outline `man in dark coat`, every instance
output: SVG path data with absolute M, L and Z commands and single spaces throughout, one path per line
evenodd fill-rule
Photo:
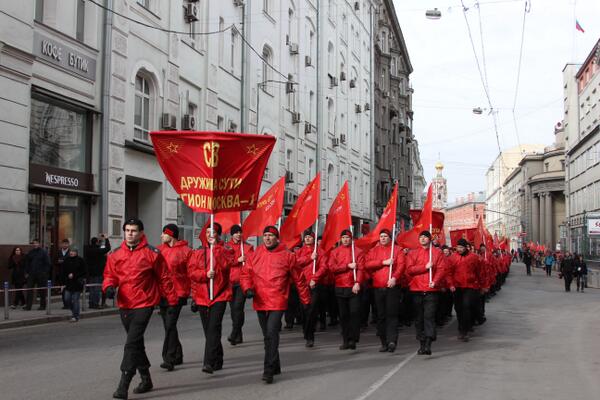
M 84 259 L 88 269 L 89 276 L 88 283 L 93 284 L 101 284 L 105 266 L 106 264 L 106 255 L 110 252 L 111 248 L 110 241 L 101 234 L 99 239 L 95 237 L 92 238 L 89 245 L 84 248 Z M 90 286 L 89 305 L 89 309 L 96 309 L 100 308 L 100 300 L 101 286 Z M 105 305 L 105 296 L 102 297 L 102 305 Z
M 526 267 L 527 275 L 531 275 L 531 268 L 532 260 L 532 256 L 529 250 L 530 249 L 525 248 L 522 256 L 522 260 Z
M 78 250 L 72 247 L 70 247 L 69 256 L 64 259 L 62 266 L 62 275 L 61 279 L 64 284 L 63 294 L 66 302 L 72 312 L 71 322 L 78 322 L 80 315 L 80 298 L 84 285 L 84 280 L 87 274 L 85 262 L 78 254 Z
M 560 272 L 564 280 L 565 286 L 565 291 L 570 293 L 570 287 L 573 279 L 573 275 L 575 270 L 575 261 L 570 252 L 566 252 L 564 258 L 561 263 L 560 268 Z
M 38 289 L 42 289 L 40 295 L 40 310 L 44 310 L 46 307 L 46 290 L 49 274 L 51 270 L 51 262 L 48 253 L 42 248 L 41 248 L 39 240 L 35 239 L 32 242 L 33 249 L 27 253 L 25 263 L 25 271 L 28 288 L 33 288 L 37 286 Z M 27 303 L 24 309 L 27 310 L 31 310 L 34 291 L 32 290 L 27 292 Z

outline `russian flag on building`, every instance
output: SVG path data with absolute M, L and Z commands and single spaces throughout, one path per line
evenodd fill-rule
M 585 31 L 577 19 L 576 21 L 576 29 L 581 32 L 584 33 L 585 33 Z

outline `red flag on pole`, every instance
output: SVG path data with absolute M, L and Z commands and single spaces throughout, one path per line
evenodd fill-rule
M 585 31 L 577 19 L 576 21 L 576 30 L 581 31 L 579 32 L 585 33 Z
M 251 212 L 245 219 L 242 226 L 244 240 L 253 236 L 261 236 L 264 228 L 267 226 L 276 224 L 282 213 L 285 187 L 285 177 L 281 177 L 259 200 L 256 209 Z
M 415 210 L 411 210 L 411 219 L 413 219 L 413 228 L 409 231 L 397 237 L 396 242 L 399 246 L 412 249 L 417 248 L 420 246 L 418 239 L 419 233 L 425 230 L 429 230 L 433 223 L 433 211 L 432 207 L 433 203 L 432 185 L 430 185 L 427 193 L 427 197 L 422 210 L 416 210 L 419 214 L 417 219 L 415 220 L 416 215 Z M 437 221 L 441 230 L 443 227 L 443 222 L 444 214 L 440 212 L 441 217 L 441 221 Z
M 479 217 L 476 229 L 474 240 L 474 245 L 476 249 L 480 249 L 479 248 L 481 244 L 485 244 L 485 228 L 483 225 L 483 218 Z
M 456 246 L 459 239 L 463 238 L 465 239 L 470 243 L 474 243 L 476 231 L 476 228 L 470 228 L 466 229 L 454 230 L 450 231 L 451 244 L 452 246 Z
M 280 239 L 282 243 L 291 249 L 294 245 L 300 241 L 302 232 L 315 223 L 318 217 L 320 188 L 320 173 L 317 173 L 316 177 L 311 181 L 300 195 L 297 201 L 281 227 L 280 234 Z
M 382 229 L 389 229 L 391 232 L 396 221 L 397 201 L 398 189 L 398 185 L 396 182 L 392 193 L 375 229 L 368 234 L 355 241 L 356 246 L 364 250 L 371 248 L 379 239 L 379 234 Z
M 214 214 L 214 223 L 218 223 L 222 228 L 222 232 L 225 233 L 229 231 L 233 225 L 240 225 L 240 212 L 235 211 L 233 212 L 226 212 Z M 206 236 L 207 231 L 210 227 L 210 218 L 205 224 L 200 232 L 199 237 L 204 247 L 208 247 L 208 244 Z
M 178 131 L 159 131 L 150 133 L 158 161 L 165 175 L 184 203 L 197 212 L 215 213 L 229 211 L 255 210 L 264 171 L 276 140 L 273 136 L 235 133 Z
M 446 244 L 445 235 L 443 228 L 445 217 L 445 213 L 437 211 L 432 211 L 432 240 L 436 240 L 440 245 Z M 421 210 L 415 210 L 413 209 L 409 211 L 414 226 L 418 225 L 422 212 Z M 417 247 L 419 246 L 417 243 Z
M 348 229 L 352 223 L 351 218 L 350 199 L 348 186 L 348 182 L 346 181 L 332 204 L 327 217 L 326 224 L 322 236 L 321 248 L 325 251 L 331 250 L 338 241 L 341 233 L 344 229 Z

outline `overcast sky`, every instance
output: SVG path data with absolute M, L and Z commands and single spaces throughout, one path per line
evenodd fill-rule
M 522 65 L 515 111 L 517 130 L 513 121 L 513 111 L 525 0 L 481 0 L 479 10 L 481 16 L 482 36 L 475 1 L 464 1 L 469 9 L 466 13 L 480 64 L 483 70 L 482 45 L 483 41 L 490 98 L 497 115 L 500 147 L 505 150 L 518 144 L 517 133 L 521 144 L 531 143 L 552 144 L 554 137 L 554 126 L 563 116 L 563 84 L 562 69 L 566 63 L 582 63 L 600 37 L 600 0 L 532 0 L 530 11 L 526 16 Z M 435 172 L 433 167 L 439 155 L 445 166 L 444 175 L 448 180 L 449 202 L 471 191 L 485 190 L 485 170 L 499 154 L 492 117 L 485 112 L 481 115 L 472 114 L 472 107 L 489 108 L 473 52 L 460 0 L 394 0 L 401 28 L 405 38 L 414 71 L 410 77 L 413 87 L 414 133 L 420 144 L 420 151 L 427 181 L 431 179 Z M 425 19 L 425 10 L 435 7 L 443 13 L 440 20 Z M 575 30 L 574 14 L 586 32 L 582 33 Z

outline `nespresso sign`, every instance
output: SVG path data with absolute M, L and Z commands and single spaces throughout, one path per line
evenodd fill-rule
M 95 80 L 96 74 L 96 60 L 83 54 L 72 48 L 36 32 L 34 35 L 34 53 L 36 56 L 49 61 L 86 78 L 91 80 Z
M 65 189 L 89 192 L 93 191 L 93 175 L 79 172 L 35 164 L 30 164 L 30 184 L 33 186 L 40 186 L 48 188 Z

